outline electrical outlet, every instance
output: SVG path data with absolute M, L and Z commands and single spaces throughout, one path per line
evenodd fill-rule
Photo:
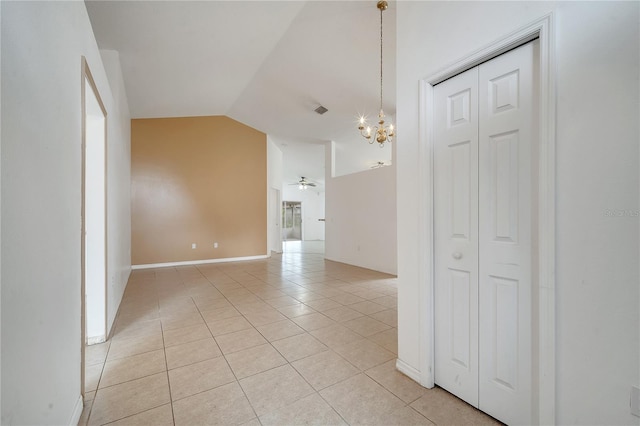
M 631 389 L 630 403 L 631 413 L 633 415 L 640 417 L 640 388 L 636 386 L 632 386 Z
M 213 246 L 214 248 L 218 248 L 218 243 L 216 242 L 214 242 Z
M 196 249 L 197 248 L 197 244 L 196 243 L 192 243 L 191 247 L 192 249 Z

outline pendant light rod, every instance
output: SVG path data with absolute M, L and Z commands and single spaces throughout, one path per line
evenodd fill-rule
M 388 5 L 387 1 L 382 0 L 377 2 L 377 7 L 380 11 L 380 110 L 383 111 L 382 101 L 383 103 L 383 11 L 387 9 Z

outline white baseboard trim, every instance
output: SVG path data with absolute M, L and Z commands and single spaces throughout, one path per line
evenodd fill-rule
M 265 259 L 269 258 L 269 255 L 259 255 L 257 256 L 251 256 L 241 257 L 227 258 L 211 259 L 188 261 L 173 262 L 161 263 L 150 264 L 132 265 L 132 270 L 156 268 L 164 267 L 185 266 L 204 264 L 218 263 L 233 262 L 254 260 Z
M 106 341 L 106 336 L 104 335 L 100 336 L 90 337 L 87 338 L 87 345 L 92 345 L 96 344 L 103 343 Z
M 69 423 L 70 426 L 77 426 L 80 420 L 83 410 L 83 398 L 81 394 L 78 399 L 74 408 L 72 416 Z
M 399 359 L 396 359 L 396 369 L 421 385 L 421 374 L 418 370 Z

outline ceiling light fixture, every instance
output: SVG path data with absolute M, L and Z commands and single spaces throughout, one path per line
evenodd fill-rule
M 385 125 L 385 116 L 382 105 L 383 101 L 383 11 L 387 9 L 388 5 L 387 1 L 382 0 L 377 2 L 377 7 L 380 11 L 380 111 L 378 115 L 378 125 L 372 128 L 367 122 L 365 116 L 360 116 L 359 120 L 358 129 L 363 137 L 367 139 L 369 143 L 378 142 L 380 147 L 383 147 L 385 142 L 392 142 L 395 133 L 393 124 Z
M 315 183 L 308 181 L 305 177 L 301 177 L 301 179 L 296 183 L 290 185 L 297 185 L 299 190 L 303 191 L 308 189 L 310 187 L 315 187 L 316 185 Z

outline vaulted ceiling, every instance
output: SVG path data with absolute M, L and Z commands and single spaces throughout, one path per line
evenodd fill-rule
M 310 144 L 311 155 L 317 157 L 317 144 L 332 140 L 354 154 L 350 161 L 360 163 L 363 169 L 380 161 L 390 161 L 391 150 L 381 151 L 363 141 L 355 128 L 357 113 L 376 117 L 379 100 L 379 12 L 374 1 L 86 1 L 95 35 L 100 48 L 119 51 L 131 115 L 135 118 L 226 115 L 270 135 L 276 143 L 287 145 Z M 389 116 L 395 114 L 395 6 L 392 2 L 384 15 L 384 68 L 385 110 Z M 308 160 L 306 176 L 322 183 L 324 179 L 324 158 Z M 299 171 L 285 170 L 285 180 L 297 180 Z M 320 104 L 330 110 L 322 116 L 313 111 Z

